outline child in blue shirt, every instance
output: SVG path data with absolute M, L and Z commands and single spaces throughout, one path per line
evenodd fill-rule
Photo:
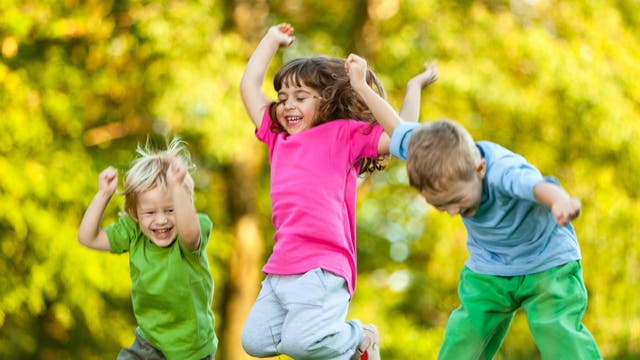
M 361 81 L 355 90 L 362 96 L 378 121 L 391 136 L 390 152 L 406 161 L 410 184 L 435 208 L 452 216 L 460 215 L 468 233 L 467 244 L 470 255 L 460 276 L 459 293 L 461 304 L 450 316 L 438 359 L 491 359 L 498 351 L 517 309 L 521 309 L 527 314 L 530 330 L 543 358 L 548 359 L 600 359 L 601 355 L 594 339 L 582 322 L 587 303 L 587 292 L 582 278 L 581 255 L 575 232 L 570 222 L 580 214 L 581 206 L 578 200 L 569 196 L 556 182 L 545 177 L 524 158 L 495 143 L 485 141 L 475 142 L 469 133 L 456 122 L 445 120 L 424 124 L 403 121 L 393 109 Z M 366 61 L 352 54 L 348 61 L 349 70 L 361 73 L 366 69 Z M 407 92 L 405 102 L 419 107 L 419 92 Z

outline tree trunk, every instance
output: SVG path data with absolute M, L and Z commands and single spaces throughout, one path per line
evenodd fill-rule
M 229 172 L 230 176 L 227 185 L 229 195 L 229 210 L 233 219 L 237 219 L 235 223 L 235 238 L 234 251 L 229 264 L 229 278 L 225 288 L 222 324 L 218 359 L 225 360 L 237 360 L 252 359 L 243 349 L 241 343 L 241 335 L 244 324 L 252 305 L 258 294 L 262 278 L 260 270 L 263 262 L 264 244 L 263 236 L 260 225 L 260 216 L 256 207 L 257 199 L 256 192 L 259 183 L 261 164 L 266 160 L 264 156 L 264 147 L 256 140 L 246 148 L 241 157 L 236 158 Z
M 262 277 L 259 269 L 263 256 L 263 245 L 257 219 L 254 215 L 245 215 L 237 221 L 235 251 L 231 259 L 227 291 L 227 305 L 225 310 L 223 342 L 220 347 L 222 359 L 227 360 L 253 359 L 244 352 L 241 343 L 241 335 L 245 320 L 257 295 Z

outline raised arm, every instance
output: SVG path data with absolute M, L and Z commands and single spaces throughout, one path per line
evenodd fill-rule
M 534 195 L 537 201 L 549 207 L 558 224 L 562 226 L 568 223 L 579 216 L 581 211 L 581 205 L 579 200 L 571 197 L 558 185 L 548 182 L 540 182 L 534 186 Z
M 270 101 L 262 91 L 262 85 L 269 65 L 279 48 L 288 46 L 294 42 L 294 28 L 289 24 L 283 23 L 270 28 L 260 42 L 250 58 L 245 69 L 240 85 L 240 91 L 243 102 L 248 113 L 257 128 L 260 126 L 265 107 L 269 105 Z
M 78 239 L 79 243 L 89 248 L 106 251 L 110 251 L 110 245 L 105 231 L 100 229 L 101 221 L 105 210 L 110 200 L 117 188 L 118 175 L 117 170 L 112 167 L 108 167 L 99 174 L 99 189 L 86 210 L 79 227 L 78 232 Z
M 350 83 L 355 92 L 361 96 L 371 111 L 377 122 L 381 124 L 388 136 L 392 135 L 395 128 L 400 124 L 401 120 L 398 114 L 387 101 L 378 95 L 366 82 L 367 63 L 364 59 L 354 54 L 350 54 L 347 58 L 345 66 L 350 79 Z
M 184 182 L 185 177 L 187 173 L 187 169 L 181 159 L 176 157 L 171 162 L 167 172 L 167 185 L 173 201 L 173 208 L 178 236 L 183 242 L 186 247 L 192 250 L 197 249 L 200 244 L 200 225 L 198 219 L 191 192 Z
M 421 93 L 424 88 L 437 80 L 438 76 L 436 65 L 434 62 L 425 62 L 423 65 L 425 70 L 412 78 L 407 83 L 405 96 L 399 114 L 402 120 L 412 122 L 416 122 L 419 120 L 421 100 Z

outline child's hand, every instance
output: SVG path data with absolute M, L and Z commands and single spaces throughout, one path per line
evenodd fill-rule
M 415 86 L 421 89 L 429 85 L 434 82 L 438 79 L 438 74 L 436 64 L 435 62 L 426 62 L 423 64 L 425 71 L 415 76 L 408 81 L 407 87 Z
M 366 85 L 367 64 L 365 60 L 361 57 L 354 54 L 350 54 L 347 58 L 345 62 L 345 70 L 349 77 L 351 86 L 356 90 L 359 86 Z
M 167 181 L 169 186 L 176 185 L 181 185 L 187 173 L 187 168 L 181 158 L 175 156 L 171 161 L 166 175 Z
M 114 168 L 110 166 L 102 171 L 99 175 L 98 180 L 99 190 L 105 193 L 106 195 L 111 196 L 114 194 L 117 188 L 118 176 L 118 171 Z
M 293 36 L 294 30 L 293 26 L 287 23 L 283 23 L 270 27 L 265 36 L 274 39 L 280 47 L 287 47 L 291 45 L 295 40 L 295 36 Z
M 551 211 L 553 215 L 556 219 L 558 224 L 562 226 L 566 225 L 571 221 L 579 216 L 581 211 L 581 206 L 580 201 L 574 198 L 569 198 L 556 201 L 551 207 Z

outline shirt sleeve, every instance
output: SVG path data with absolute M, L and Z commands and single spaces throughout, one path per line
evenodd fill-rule
M 107 235 L 112 253 L 123 253 L 129 251 L 130 244 L 136 237 L 139 231 L 136 223 L 128 215 L 120 216 L 118 223 L 111 224 L 104 229 Z
M 268 138 L 271 133 L 272 119 L 271 121 L 269 110 L 269 106 L 267 106 L 263 114 L 262 122 L 259 127 L 255 129 L 255 136 L 260 140 L 264 142 L 268 142 Z
M 534 186 L 539 183 L 545 180 L 537 168 L 527 162 L 521 157 L 514 154 L 513 155 L 502 159 L 501 165 L 496 168 L 496 178 L 500 184 L 500 188 L 508 194 L 514 197 L 532 201 L 536 201 L 534 193 Z
M 353 120 L 346 122 L 348 131 L 346 133 L 349 138 L 344 140 L 349 142 L 351 148 L 350 157 L 350 161 L 353 162 L 363 158 L 373 158 L 378 156 L 378 145 L 381 136 L 384 130 L 379 124 L 372 125 L 366 122 Z
M 205 214 L 199 213 L 198 216 L 198 221 L 199 219 L 201 233 L 200 234 L 200 249 L 204 249 L 208 243 L 212 229 L 212 222 L 209 217 Z
M 409 140 L 413 131 L 423 125 L 421 123 L 413 122 L 401 122 L 395 129 L 392 135 L 390 143 L 390 153 L 395 156 L 401 159 L 406 161 L 407 157 Z
M 200 229 L 200 243 L 198 248 L 194 250 L 191 250 L 187 248 L 183 241 L 176 241 L 183 252 L 192 254 L 196 258 L 206 253 L 205 249 L 208 243 L 212 229 L 212 223 L 208 215 L 201 213 L 197 213 Z

